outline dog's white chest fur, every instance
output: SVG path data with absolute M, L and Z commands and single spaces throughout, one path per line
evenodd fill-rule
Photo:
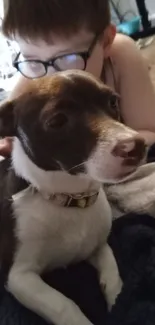
M 88 258 L 100 244 L 107 241 L 107 236 L 111 227 L 111 211 L 103 190 L 101 189 L 96 203 L 90 207 L 84 209 L 78 208 L 66 208 L 54 205 L 50 200 L 45 200 L 39 192 L 32 195 L 31 191 L 28 189 L 15 196 L 14 199 L 13 206 L 16 219 L 16 226 L 17 236 L 19 240 L 20 252 L 21 250 L 20 256 L 17 255 L 17 259 L 24 257 L 25 263 L 34 263 L 36 268 L 36 260 L 38 265 L 37 266 L 40 271 L 44 269 L 57 267 Z

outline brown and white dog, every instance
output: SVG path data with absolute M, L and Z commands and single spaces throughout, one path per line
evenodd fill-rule
M 45 284 L 40 275 L 46 270 L 50 270 L 86 259 L 95 266 L 98 271 L 100 283 L 108 303 L 109 308 L 115 303 L 115 299 L 121 290 L 122 284 L 115 259 L 111 250 L 107 243 L 107 238 L 111 228 L 112 219 L 111 211 L 101 183 L 112 181 L 117 181 L 125 177 L 138 166 L 145 153 L 145 145 L 143 139 L 139 138 L 136 132 L 126 127 L 116 120 L 117 116 L 117 95 L 99 81 L 84 72 L 71 71 L 56 74 L 52 77 L 29 81 L 27 87 L 19 97 L 9 102 L 3 103 L 0 108 L 0 136 L 14 136 L 12 156 L 12 166 L 4 178 L 4 170 L 11 165 L 9 161 L 2 162 L 0 172 L 1 181 L 0 194 L 1 223 L 0 232 L 0 251 L 1 265 L 9 269 L 7 283 L 9 291 L 23 304 L 49 321 L 59 325 L 91 325 L 91 323 L 74 303 L 59 292 Z M 16 239 L 13 247 L 13 239 Z

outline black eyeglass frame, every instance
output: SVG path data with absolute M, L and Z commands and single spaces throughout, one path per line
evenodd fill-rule
M 84 67 L 82 70 L 84 71 L 86 68 L 88 59 L 91 57 L 93 51 L 95 46 L 96 46 L 99 36 L 98 33 L 93 40 L 88 50 L 86 51 L 79 52 L 75 52 L 69 53 L 65 55 L 61 55 L 48 61 L 36 60 L 31 59 L 29 60 L 18 61 L 18 60 L 20 56 L 21 52 L 18 53 L 13 62 L 13 67 L 17 69 L 23 76 L 29 79 L 34 79 L 31 77 L 29 77 L 23 74 L 19 68 L 20 64 L 24 63 L 29 62 L 39 63 L 43 65 L 45 69 L 45 73 L 42 75 L 35 78 L 40 78 L 46 75 L 48 71 L 48 67 L 52 66 L 57 72 L 60 71 L 64 71 L 66 70 L 61 70 L 55 65 L 55 61 L 62 58 L 62 57 L 66 57 L 72 55 L 82 56 L 81 57 L 84 62 Z

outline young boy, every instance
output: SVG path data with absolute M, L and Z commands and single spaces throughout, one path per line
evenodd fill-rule
M 155 142 L 155 94 L 148 74 L 148 70 L 134 42 L 129 38 L 122 35 L 116 34 L 116 29 L 110 22 L 110 12 L 108 0 L 41 0 L 37 1 L 25 0 L 5 0 L 5 15 L 3 25 L 3 31 L 6 36 L 14 39 L 19 43 L 20 53 L 17 58 L 16 66 L 22 75 L 20 81 L 13 91 L 12 96 L 16 96 L 23 87 L 27 81 L 26 78 L 38 78 L 48 74 L 53 74 L 55 71 L 76 68 L 88 71 L 100 78 L 107 84 L 114 88 L 120 95 L 120 114 L 123 122 L 143 135 L 148 145 L 150 145 Z M 0 147 L 0 154 L 10 149 L 10 142 L 3 142 Z

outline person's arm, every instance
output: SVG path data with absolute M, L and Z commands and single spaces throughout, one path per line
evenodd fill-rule
M 125 124 L 138 131 L 144 137 L 147 144 L 150 145 L 155 143 L 155 92 L 152 84 L 150 79 L 147 65 L 140 52 L 136 46 L 135 42 L 131 39 L 125 36 L 121 35 L 117 35 L 113 46 L 112 55 L 115 65 L 119 79 L 119 86 L 121 98 L 121 111 Z

